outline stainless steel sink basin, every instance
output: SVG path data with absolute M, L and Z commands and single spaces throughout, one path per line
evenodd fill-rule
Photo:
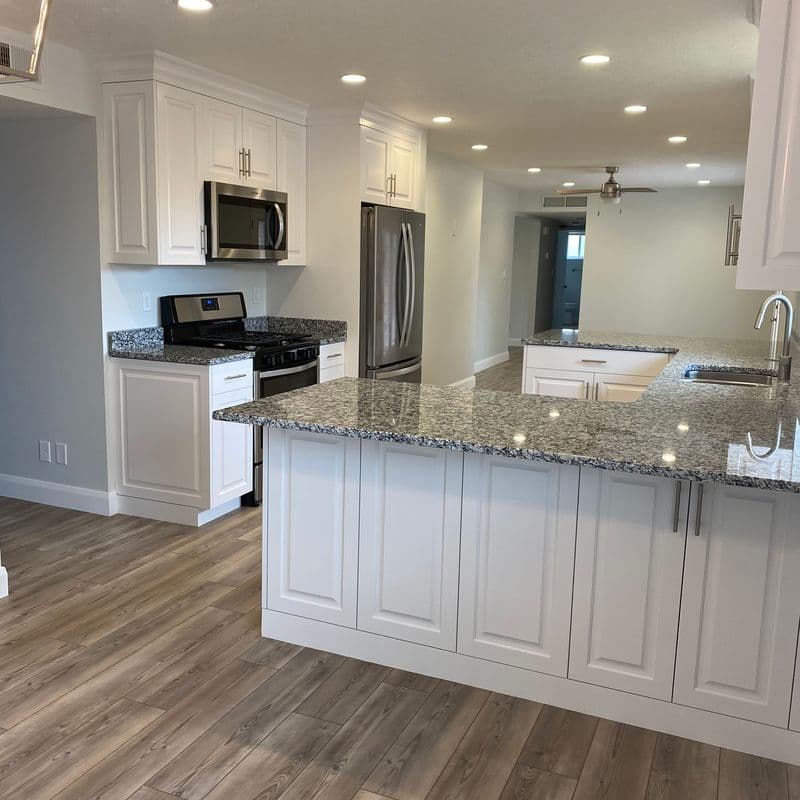
M 689 369 L 684 374 L 684 380 L 696 383 L 707 383 L 737 386 L 762 387 L 771 385 L 775 379 L 770 375 L 757 373 L 724 371 L 712 369 Z

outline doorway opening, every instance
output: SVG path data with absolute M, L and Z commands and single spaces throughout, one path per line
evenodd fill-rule
M 584 229 L 560 228 L 557 237 L 556 254 L 554 270 L 552 306 L 552 327 L 558 329 L 577 329 L 579 325 L 581 291 L 586 237 Z

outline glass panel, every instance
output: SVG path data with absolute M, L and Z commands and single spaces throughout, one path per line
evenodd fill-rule
M 237 249 L 267 249 L 267 222 L 266 208 L 263 203 L 243 198 L 225 195 L 219 197 L 219 247 Z
M 581 233 L 571 233 L 568 235 L 566 259 L 571 260 L 578 260 L 584 258 L 585 244 L 585 234 Z

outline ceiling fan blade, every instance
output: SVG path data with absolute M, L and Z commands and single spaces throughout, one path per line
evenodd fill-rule
M 624 193 L 628 192 L 647 193 L 657 193 L 657 190 L 650 188 L 642 187 L 622 187 L 622 192 Z
M 600 193 L 600 189 L 560 189 L 555 192 L 559 195 L 582 195 L 596 193 Z

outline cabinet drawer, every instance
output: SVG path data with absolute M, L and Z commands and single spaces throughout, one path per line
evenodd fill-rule
M 241 389 L 217 394 L 212 397 L 211 412 L 224 408 L 249 402 L 253 399 L 253 389 L 251 387 L 247 389 Z
M 252 360 L 248 359 L 214 366 L 211 369 L 211 389 L 212 395 L 248 388 L 252 390 L 253 382 Z
M 344 360 L 345 342 L 325 345 L 320 346 L 320 369 L 323 370 L 338 367 L 344 367 Z
M 669 355 L 664 353 L 640 352 L 551 346 L 526 346 L 526 366 L 549 369 L 586 371 L 596 373 L 612 373 L 634 375 L 657 376 L 669 362 Z
M 319 382 L 323 383 L 345 377 L 344 364 L 340 366 L 321 369 L 319 375 Z

